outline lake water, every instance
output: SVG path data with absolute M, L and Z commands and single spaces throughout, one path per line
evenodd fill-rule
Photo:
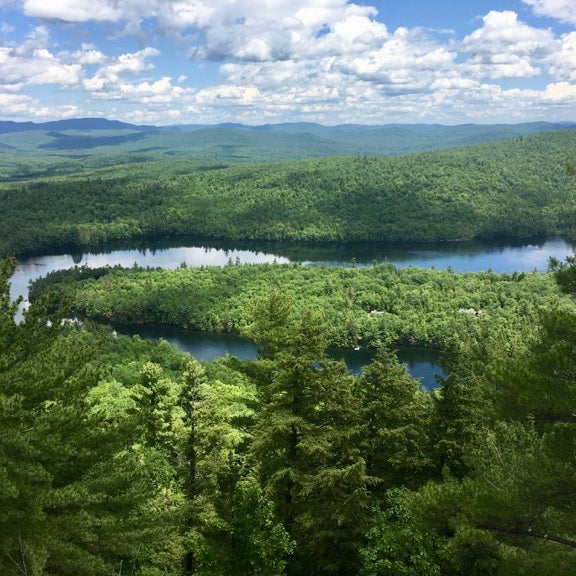
M 198 360 L 211 361 L 228 353 L 242 360 L 249 360 L 256 357 L 258 349 L 254 343 L 231 334 L 212 333 L 188 331 L 181 328 L 162 326 L 132 326 L 130 327 L 116 327 L 120 333 L 128 335 L 138 335 L 143 338 L 154 339 L 162 338 L 181 350 L 190 354 Z M 396 351 L 399 361 L 407 366 L 408 370 L 412 376 L 419 379 L 424 388 L 431 389 L 438 385 L 436 377 L 444 377 L 445 373 L 441 367 L 441 353 L 435 350 L 413 347 L 401 347 Z M 332 348 L 327 351 L 332 358 L 344 360 L 352 373 L 360 374 L 363 366 L 371 362 L 374 356 L 374 350 L 357 350 Z
M 551 239 L 543 242 L 518 245 L 504 245 L 476 243 L 447 243 L 439 245 L 391 245 L 375 243 L 360 243 L 349 245 L 311 246 L 280 244 L 245 244 L 240 247 L 204 246 L 173 246 L 158 244 L 136 249 L 126 249 L 84 253 L 37 256 L 19 260 L 17 269 L 12 281 L 12 297 L 21 296 L 26 298 L 29 282 L 56 270 L 85 265 L 92 268 L 117 265 L 128 267 L 135 265 L 147 267 L 175 268 L 183 264 L 190 267 L 211 266 L 222 266 L 232 263 L 251 264 L 276 262 L 281 263 L 299 262 L 307 266 L 370 266 L 376 263 L 388 263 L 401 267 L 410 266 L 443 269 L 450 268 L 457 272 L 482 271 L 490 269 L 496 272 L 546 272 L 550 256 L 562 260 L 573 253 L 575 245 L 561 239 Z
M 550 256 L 562 261 L 574 252 L 574 245 L 562 239 L 551 239 L 546 241 L 516 245 L 505 245 L 474 243 L 457 243 L 420 246 L 361 243 L 351 245 L 307 246 L 280 244 L 243 244 L 232 247 L 220 246 L 175 246 L 157 244 L 135 249 L 121 249 L 102 252 L 37 256 L 20 260 L 12 280 L 11 292 L 13 299 L 20 295 L 26 300 L 29 282 L 45 275 L 51 271 L 79 266 L 97 267 L 121 265 L 128 268 L 134 265 L 174 269 L 184 264 L 189 267 L 222 266 L 229 264 L 285 263 L 298 262 L 306 266 L 370 266 L 376 263 L 388 263 L 401 267 L 410 266 L 443 269 L 450 268 L 456 272 L 482 271 L 490 269 L 496 272 L 546 272 Z M 170 329 L 170 333 L 155 327 L 147 337 L 162 337 L 201 360 L 210 360 L 227 353 L 243 358 L 253 357 L 255 353 L 254 345 L 231 335 L 194 333 Z M 436 374 L 443 375 L 438 356 L 432 357 L 433 351 L 418 349 L 399 350 L 400 361 L 406 363 L 412 375 L 421 378 L 424 387 L 434 387 Z M 353 372 L 370 361 L 369 351 L 334 351 L 344 358 Z

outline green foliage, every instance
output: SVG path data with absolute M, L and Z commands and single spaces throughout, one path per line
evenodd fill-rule
M 573 456 L 568 454 L 558 454 L 545 438 L 539 436 L 532 427 L 519 424 L 497 423 L 492 430 L 481 431 L 467 449 L 469 475 L 459 481 L 448 481 L 441 484 L 430 484 L 411 497 L 409 507 L 415 515 L 421 530 L 431 530 L 440 536 L 436 558 L 446 574 L 527 574 L 570 574 L 576 564 L 574 512 L 572 498 L 574 471 Z
M 366 542 L 361 551 L 362 566 L 358 576 L 441 576 L 440 567 L 434 562 L 434 554 L 436 535 L 431 531 L 424 533 L 416 524 L 412 514 L 403 501 L 409 494 L 402 490 L 390 490 L 386 496 L 385 508 L 376 512 L 372 520 L 372 526 L 366 536 Z
M 0 572 L 6 576 L 66 574 L 158 576 L 299 575 L 422 576 L 569 576 L 576 571 L 575 447 L 576 319 L 571 281 L 574 261 L 553 265 L 553 274 L 470 274 L 380 266 L 344 269 L 270 265 L 176 270 L 76 270 L 46 280 L 70 310 L 98 319 L 160 323 L 243 332 L 262 346 L 261 356 L 247 363 L 230 357 L 204 365 L 163 343 L 118 337 L 98 325 L 62 323 L 57 313 L 48 313 L 48 292 L 37 297 L 20 324 L 14 320 L 18 304 L 10 302 L 8 281 L 16 262 L 0 260 Z M 419 343 L 444 349 L 449 375 L 435 393 L 423 392 L 383 343 Z M 378 347 L 376 359 L 357 377 L 325 353 L 329 344 Z M 307 183 L 301 175 L 292 174 L 294 186 Z M 483 312 L 478 317 L 459 310 L 472 307 Z
M 327 344 L 321 318 L 308 310 L 297 323 L 288 328 L 287 345 L 276 353 L 273 361 L 261 360 L 265 368 L 260 371 L 258 384 L 265 400 L 252 445 L 252 452 L 266 491 L 274 502 L 278 513 L 290 535 L 296 542 L 294 557 L 290 563 L 290 574 L 351 574 L 357 569 L 357 548 L 365 525 L 369 498 L 368 487 L 372 481 L 368 476 L 359 444 L 358 402 L 354 394 L 354 380 L 343 363 L 327 359 L 325 350 Z
M 499 334 L 500 340 L 512 340 L 519 331 L 528 333 L 538 322 L 538 308 L 552 302 L 559 294 L 551 276 L 539 274 L 498 274 L 491 272 L 457 274 L 447 271 L 410 268 L 399 269 L 387 264 L 366 268 L 331 268 L 265 264 L 257 265 L 178 269 L 174 270 L 112 269 L 96 271 L 93 279 L 85 278 L 79 283 L 67 281 L 87 275 L 84 270 L 49 275 L 44 284 L 58 295 L 59 299 L 68 302 L 72 314 L 118 324 L 166 324 L 194 330 L 238 332 L 258 340 L 264 347 L 273 349 L 282 343 L 269 340 L 282 333 L 275 328 L 284 321 L 294 322 L 308 306 L 319 310 L 325 321 L 329 343 L 341 347 L 377 347 L 381 344 L 396 345 L 414 345 L 445 350 L 456 350 L 467 340 L 487 341 L 490 334 Z M 276 293 L 276 301 L 267 310 L 261 302 L 271 292 Z M 481 311 L 481 316 L 466 314 L 460 310 L 472 307 Z
M 554 168 L 574 155 L 576 132 L 566 130 L 500 143 L 426 154 L 379 158 L 363 156 L 334 157 L 205 170 L 179 159 L 127 164 L 113 168 L 1 185 L 0 189 L 0 254 L 15 254 L 100 245 L 111 242 L 192 235 L 198 238 L 216 240 L 269 240 L 315 242 L 340 241 L 451 241 L 478 238 L 501 238 L 522 239 L 560 234 L 574 235 L 576 201 L 568 174 Z
M 550 268 L 553 272 L 557 283 L 564 292 L 572 294 L 576 294 L 576 255 L 565 258 L 565 262 L 559 262 L 555 259 L 550 259 Z
M 138 574 L 140 568 L 160 566 L 168 573 L 177 565 L 178 552 L 173 540 L 175 532 L 169 523 L 163 526 L 156 521 L 170 518 L 170 508 L 157 500 L 157 491 L 165 485 L 157 480 L 155 450 L 140 450 L 122 435 L 124 413 L 110 401 L 105 407 L 98 407 L 99 394 L 90 392 L 98 389 L 103 370 L 98 355 L 112 343 L 104 334 L 90 333 L 49 318 L 40 307 L 32 307 L 27 311 L 23 322 L 15 323 L 13 316 L 15 309 L 7 296 L 11 264 L 2 263 L 0 345 L 0 474 L 3 489 L 0 495 L 0 572 L 9 576 L 17 574 L 84 574 L 98 576 L 117 572 L 126 563 Z
M 415 486 L 422 484 L 430 475 L 432 467 L 429 433 L 432 413 L 432 404 L 430 395 L 420 390 L 418 381 L 410 377 L 405 367 L 400 365 L 395 355 L 387 350 L 381 349 L 374 360 L 364 368 L 362 376 L 358 379 L 356 392 L 361 404 L 359 415 L 362 429 L 361 435 L 367 462 L 368 475 L 379 478 L 379 489 L 402 485 Z
M 576 569 L 576 531 L 574 499 L 576 428 L 572 409 L 576 382 L 575 314 L 573 301 L 542 310 L 537 332 L 519 333 L 525 339 L 505 340 L 495 335 L 471 346 L 461 358 L 463 364 L 450 375 L 437 402 L 438 419 L 434 427 L 445 465 L 443 481 L 431 482 L 408 496 L 405 501 L 420 531 L 437 534 L 435 561 L 446 575 L 490 574 L 501 575 L 569 575 Z

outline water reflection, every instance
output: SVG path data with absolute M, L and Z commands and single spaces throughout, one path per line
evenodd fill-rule
M 490 269 L 496 272 L 545 272 L 550 256 L 562 261 L 574 251 L 574 245 L 562 239 L 551 239 L 544 242 L 520 245 L 503 245 L 479 243 L 453 243 L 437 245 L 422 245 L 366 243 L 318 246 L 272 243 L 241 243 L 234 246 L 219 244 L 210 246 L 188 245 L 171 246 L 165 242 L 108 251 L 38 256 L 20 260 L 12 282 L 12 297 L 21 296 L 26 298 L 29 282 L 57 269 L 68 269 L 80 264 L 90 267 L 117 266 L 130 267 L 135 265 L 144 267 L 173 269 L 183 265 L 191 267 L 210 266 L 223 266 L 237 264 L 285 263 L 296 262 L 311 266 L 325 265 L 332 266 L 370 266 L 376 264 L 389 263 L 399 267 L 410 266 L 443 269 L 450 268 L 456 272 L 481 271 Z

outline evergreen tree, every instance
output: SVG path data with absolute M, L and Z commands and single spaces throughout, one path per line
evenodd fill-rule
M 409 375 L 406 368 L 399 363 L 395 354 L 388 350 L 381 348 L 371 363 L 364 367 L 362 376 L 357 380 L 356 395 L 361 405 L 360 411 L 362 432 L 362 442 L 368 465 L 368 473 L 379 479 L 378 489 L 385 489 L 402 485 L 415 487 L 423 483 L 431 473 L 432 463 L 429 433 L 432 410 L 432 403 L 429 394 L 420 390 L 419 382 Z
M 576 311 L 572 302 L 543 311 L 539 332 L 521 345 L 495 347 L 490 344 L 490 353 L 483 356 L 484 368 L 470 373 L 475 379 L 463 380 L 461 371 L 454 380 L 465 393 L 457 411 L 458 402 L 442 400 L 438 414 L 445 418 L 442 440 L 457 448 L 457 458 L 448 459 L 451 472 L 458 471 L 443 482 L 430 483 L 409 498 L 409 506 L 422 532 L 432 530 L 439 537 L 436 560 L 446 575 L 486 575 L 567 576 L 576 572 L 576 512 L 574 496 L 576 492 L 576 422 L 573 411 L 576 394 Z
M 354 380 L 343 363 L 326 358 L 326 337 L 321 318 L 306 310 L 287 338 L 279 335 L 279 340 L 287 341 L 287 347 L 278 351 L 266 379 L 259 382 L 266 400 L 255 434 L 252 451 L 267 492 L 271 497 L 283 522 L 297 545 L 289 566 L 289 574 L 353 574 L 358 568 L 358 549 L 365 525 L 370 481 L 359 444 L 358 402 L 354 395 Z
M 274 517 L 272 505 L 248 471 L 245 462 L 247 447 L 251 440 L 256 399 L 254 387 L 239 374 L 218 365 L 214 376 L 209 377 L 201 364 L 191 358 L 186 368 L 180 400 L 185 412 L 183 434 L 181 438 L 185 502 L 184 530 L 187 550 L 183 563 L 184 575 L 209 576 L 227 576 L 231 574 L 244 574 L 248 576 L 278 576 L 283 573 L 285 558 L 291 551 L 292 544 L 284 528 Z
M 14 574 L 44 575 L 84 574 L 98 576 L 121 572 L 124 566 L 141 575 L 157 566 L 169 574 L 172 565 L 170 524 L 163 526 L 156 523 L 163 509 L 155 505 L 155 484 L 150 481 L 155 462 L 130 447 L 125 438 L 121 441 L 113 428 L 102 420 L 102 413 L 87 399 L 100 380 L 96 357 L 106 344 L 102 337 L 62 323 L 55 317 L 49 318 L 40 306 L 35 305 L 26 312 L 22 322 L 14 321 L 16 307 L 9 299 L 8 280 L 13 268 L 12 261 L 0 265 L 0 404 L 0 473 L 2 489 L 0 493 L 0 573 L 10 576 Z

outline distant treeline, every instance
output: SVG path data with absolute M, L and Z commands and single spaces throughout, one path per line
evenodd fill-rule
M 341 157 L 222 168 L 177 160 L 123 165 L 92 172 L 21 183 L 6 183 L 0 187 L 0 255 L 82 248 L 116 241 L 186 236 L 207 240 L 261 240 L 309 242 L 402 241 L 428 242 L 503 238 L 516 240 L 557 234 L 576 237 L 576 192 L 565 165 L 576 156 L 576 131 L 561 131 L 463 149 L 397 157 Z

